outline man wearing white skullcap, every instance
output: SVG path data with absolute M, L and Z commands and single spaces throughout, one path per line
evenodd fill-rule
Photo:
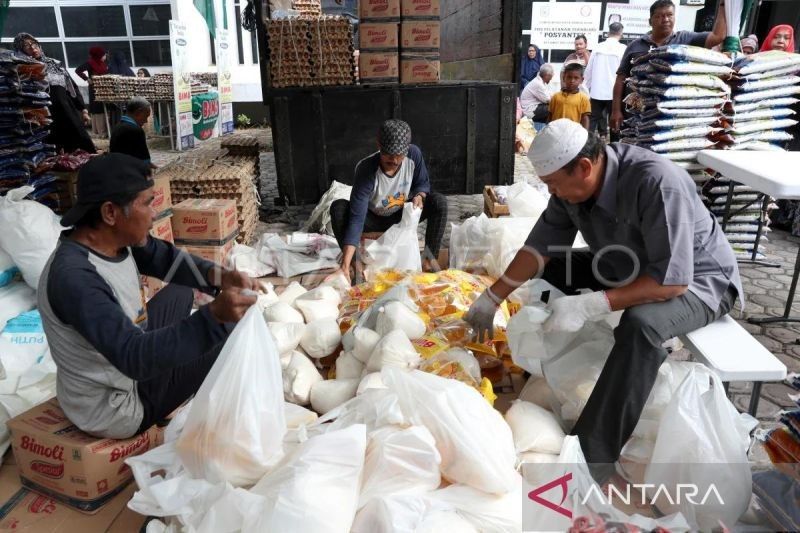
M 667 352 L 662 346 L 664 341 L 699 328 L 728 313 L 742 291 L 736 259 L 713 215 L 704 207 L 688 174 L 669 160 L 644 148 L 615 143 L 607 146 L 598 137 L 570 119 L 553 121 L 535 138 L 528 155 L 536 171 L 551 193 L 548 206 L 502 277 L 473 304 L 466 318 L 480 334 L 491 329 L 497 307 L 516 287 L 538 275 L 568 295 L 548 303 L 550 314 L 542 331 L 578 331 L 586 321 L 598 320 L 611 311 L 625 310 L 614 333 L 615 344 L 590 397 L 571 433 L 578 435 L 588 462 L 614 464 L 636 425 Z M 570 251 L 578 230 L 588 244 L 589 251 Z M 595 470 L 598 479 L 610 475 L 608 469 Z M 595 292 L 578 293 L 581 288 Z

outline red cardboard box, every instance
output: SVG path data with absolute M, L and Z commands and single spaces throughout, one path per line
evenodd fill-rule
M 416 18 L 429 19 L 438 19 L 440 16 L 440 0 L 401 0 L 401 16 L 403 20 Z
M 223 266 L 227 266 L 227 259 L 233 247 L 236 235 L 233 235 L 227 243 L 217 246 L 200 246 L 183 243 L 177 243 L 178 247 L 191 255 L 197 256 Z
M 172 206 L 169 176 L 159 177 L 157 176 L 153 179 L 154 183 L 154 199 L 151 205 L 157 214 L 157 218 L 161 218 Z
M 438 52 L 440 45 L 440 22 L 436 21 L 404 21 L 401 25 L 401 52 L 408 50 L 419 52 Z
M 397 52 L 372 52 L 366 53 L 362 52 L 359 56 L 359 69 L 360 79 L 362 83 L 397 83 L 399 80 L 399 57 Z
M 230 235 L 238 231 L 238 218 L 235 200 L 211 199 L 190 199 L 173 206 L 172 224 L 173 236 L 176 241 L 192 241 L 197 245 L 222 245 Z
M 406 84 L 431 83 L 437 83 L 440 79 L 440 59 L 438 54 L 428 54 L 420 53 L 418 54 L 405 54 L 401 55 L 401 83 Z
M 95 513 L 121 491 L 132 479 L 132 472 L 124 462 L 125 458 L 141 454 L 161 443 L 162 431 L 154 426 L 142 434 L 129 439 L 119 440 L 94 437 L 85 433 L 72 424 L 60 408 L 57 399 L 53 398 L 27 411 L 6 423 L 12 435 L 12 447 L 23 486 L 50 497 L 86 513 Z
M 359 32 L 360 52 L 378 51 L 383 51 L 396 52 L 399 45 L 399 25 L 396 23 L 365 23 L 360 25 Z
M 168 215 L 155 221 L 150 231 L 150 235 L 168 242 L 174 243 L 174 239 L 172 231 L 171 216 Z M 166 285 L 163 281 L 152 277 L 141 275 L 141 285 L 145 293 L 146 300 L 150 299 Z
M 362 22 L 379 22 L 394 21 L 399 22 L 400 18 L 400 0 L 359 0 L 359 17 Z

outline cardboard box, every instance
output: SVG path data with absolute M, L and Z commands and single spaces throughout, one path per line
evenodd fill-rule
M 359 58 L 359 68 L 360 78 L 362 83 L 395 83 L 399 82 L 399 57 L 397 52 L 372 52 L 368 53 L 360 53 Z
M 438 52 L 440 45 L 440 38 L 441 26 L 439 21 L 406 21 L 401 24 L 401 52 L 407 50 L 419 52 Z
M 173 235 L 175 240 L 191 241 L 195 244 L 208 246 L 224 244 L 227 238 L 238 230 L 238 218 L 235 200 L 209 199 L 190 199 L 182 202 L 173 207 L 172 224 Z
M 224 266 L 227 264 L 227 259 L 232 249 L 235 242 L 234 235 L 228 242 L 222 245 L 208 246 L 189 244 L 182 242 L 175 243 L 177 246 L 188 253 Z
M 400 22 L 400 0 L 359 0 L 359 17 L 362 22 L 387 22 L 391 21 Z
M 174 243 L 174 239 L 172 231 L 171 216 L 168 215 L 155 221 L 150 231 L 150 235 L 168 242 Z M 141 275 L 141 286 L 144 291 L 145 299 L 149 300 L 167 284 L 157 278 Z
M 156 176 L 154 179 L 154 199 L 151 205 L 157 214 L 157 218 L 161 218 L 172 206 L 171 194 L 169 176 L 160 177 Z
M 4 504 L 0 508 L 0 531 L 34 531 L 38 533 L 67 532 L 124 531 L 112 528 L 124 513 L 128 526 L 138 524 L 140 528 L 146 517 L 127 510 L 126 506 L 136 489 L 135 484 L 131 484 L 96 513 L 90 515 L 74 510 L 51 498 L 20 487 L 16 466 L 4 464 L 0 481 L 0 488 Z M 139 520 L 135 520 L 129 515 L 132 513 Z M 138 527 L 134 529 L 129 529 L 125 531 L 138 531 Z
M 440 15 L 440 0 L 401 0 L 401 16 L 403 20 L 412 19 L 439 19 Z
M 379 51 L 383 51 L 396 52 L 399 46 L 399 23 L 365 23 L 360 25 L 359 32 L 360 52 Z
M 484 212 L 488 218 L 497 218 L 503 216 L 509 216 L 510 213 L 508 205 L 500 203 L 492 185 L 486 185 L 483 192 L 484 202 Z
M 91 513 L 96 512 L 122 490 L 132 479 L 132 472 L 124 462 L 125 458 L 141 454 L 158 445 L 163 432 L 155 427 L 133 438 L 121 440 L 97 438 L 82 432 L 68 420 L 55 398 L 27 411 L 6 423 L 12 435 L 12 447 L 18 466 L 20 477 L 24 487 L 46 495 L 81 511 Z
M 441 70 L 440 63 L 440 58 L 438 53 L 432 54 L 417 53 L 419 54 L 401 54 L 401 83 L 406 84 L 431 83 L 437 83 L 440 79 L 440 74 Z

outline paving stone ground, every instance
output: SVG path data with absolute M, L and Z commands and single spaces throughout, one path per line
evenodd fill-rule
M 800 324 L 780 324 L 761 326 L 746 323 L 746 317 L 763 315 L 780 316 L 783 312 L 788 293 L 799 243 L 784 231 L 776 230 L 769 233 L 766 248 L 767 259 L 780 264 L 777 268 L 739 264 L 746 297 L 744 312 L 740 313 L 740 303 L 733 313 L 734 317 L 763 345 L 787 365 L 789 371 L 800 372 L 800 345 L 796 342 L 800 337 Z M 274 199 L 278 197 L 277 178 L 273 151 L 263 151 L 260 160 L 261 174 L 259 192 L 262 200 L 261 219 L 257 233 L 283 233 L 295 231 L 306 221 L 315 205 L 280 207 L 274 206 Z M 780 382 L 763 385 L 757 417 L 769 427 L 780 410 L 795 405 L 788 396 L 793 390 Z M 483 208 L 483 199 L 480 194 L 472 195 L 448 195 L 448 222 L 457 224 L 469 217 L 481 213 Z M 525 180 L 532 184 L 538 180 L 528 159 L 520 154 L 515 156 L 515 181 Z M 730 389 L 733 401 L 741 410 L 746 410 L 749 402 L 751 385 L 747 383 L 732 383 Z M 160 144 L 151 149 L 155 163 L 161 165 L 173 160 L 178 154 L 170 151 L 168 145 Z M 262 138 L 263 144 L 271 150 L 272 142 L 270 130 L 250 130 Z M 688 355 L 684 349 L 671 355 L 684 360 Z M 793 313 L 800 317 L 800 298 L 793 308 Z M 449 246 L 449 229 L 445 234 L 444 246 Z M 420 230 L 420 239 L 424 234 L 424 224 Z

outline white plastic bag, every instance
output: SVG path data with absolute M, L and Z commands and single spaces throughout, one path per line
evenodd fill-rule
M 305 324 L 292 322 L 270 322 L 267 324 L 275 342 L 276 348 L 281 356 L 296 350 L 299 345 L 307 326 Z
M 294 305 L 295 300 L 300 296 L 306 293 L 308 291 L 297 282 L 293 281 L 286 287 L 284 289 L 279 296 L 279 301 L 290 305 Z
M 382 372 L 385 384 L 397 394 L 404 414 L 413 424 L 426 426 L 434 436 L 442 458 L 442 475 L 453 483 L 462 483 L 492 494 L 503 494 L 513 490 L 519 483 L 514 467 L 516 458 L 511 430 L 500 414 L 489 405 L 477 390 L 457 381 L 414 370 L 410 372 L 388 366 Z
M 15 278 L 19 271 L 12 259 L 6 252 L 0 249 L 0 288 L 1 288 L 11 283 Z
M 341 303 L 341 299 L 338 292 L 333 287 L 327 286 L 321 286 L 298 296 L 294 301 L 294 306 L 298 308 L 303 314 L 307 323 L 326 318 L 338 318 L 338 308 Z
M 8 321 L 18 316 L 37 307 L 37 296 L 35 290 L 21 281 L 12 283 L 4 287 L 0 287 L 0 331 L 4 329 Z
M 372 351 L 370 358 L 366 366 L 367 372 L 375 372 L 389 366 L 398 367 L 404 369 L 417 368 L 421 359 L 419 353 L 417 352 L 404 332 L 400 330 L 393 330 L 381 338 Z
M 424 322 L 417 314 L 402 303 L 398 301 L 392 301 L 383 306 L 378 309 L 378 315 L 376 325 L 378 335 L 383 336 L 396 329 L 402 330 L 410 340 L 415 340 L 424 336 L 426 332 L 426 326 Z
M 417 230 L 422 210 L 414 207 L 412 201 L 404 204 L 401 221 L 387 230 L 380 238 L 366 247 L 366 251 L 371 260 L 371 269 L 396 269 L 413 271 L 417 272 L 421 270 L 421 260 Z
M 56 248 L 62 229 L 58 218 L 51 209 L 36 201 L 23 199 L 35 189 L 33 187 L 25 186 L 7 192 L 6 196 L 0 196 L 0 246 L 12 259 L 28 285 L 37 291 L 39 278 L 47 261 Z
M 353 187 L 333 180 L 329 188 L 323 195 L 304 224 L 301 227 L 301 231 L 307 232 L 312 231 L 318 231 L 329 235 L 333 235 L 333 230 L 331 222 L 330 209 L 333 202 L 340 199 L 349 200 Z M 285 2 L 291 6 L 291 2 Z
M 534 452 L 557 454 L 561 451 L 565 434 L 558 421 L 552 413 L 532 403 L 516 400 L 506 413 L 504 417 L 511 428 L 517 453 Z
M 327 413 L 319 419 L 319 423 L 315 428 L 327 431 L 345 428 L 355 424 L 362 424 L 366 425 L 368 433 L 386 426 L 392 426 L 409 427 L 411 423 L 401 410 L 398 395 L 384 388 L 366 390 L 360 395 L 350 400 Z
M 280 301 L 271 305 L 264 310 L 263 313 L 264 320 L 269 323 L 273 322 L 286 323 L 295 323 L 304 324 L 304 318 L 300 312 L 283 301 Z
M 311 389 L 310 400 L 313 409 L 320 414 L 324 415 L 355 397 L 360 379 L 336 379 L 334 380 L 326 380 L 315 382 Z
M 537 220 L 545 210 L 547 206 L 549 198 L 545 196 L 524 181 L 520 181 L 508 187 L 507 194 L 507 203 L 509 208 L 510 216 L 515 217 L 525 217 Z
M 228 257 L 231 268 L 242 272 L 252 277 L 258 278 L 267 276 L 275 271 L 271 266 L 263 263 L 259 260 L 257 251 L 253 248 L 239 243 L 235 244 Z
M 179 455 L 186 468 L 193 476 L 215 483 L 226 481 L 235 486 L 249 485 L 260 479 L 283 455 L 282 441 L 286 430 L 282 381 L 279 357 L 270 333 L 254 305 L 247 312 L 228 339 L 212 368 L 194 398 L 184 429 L 176 444 Z
M 557 404 L 554 394 L 544 378 L 531 376 L 528 380 L 520 393 L 519 398 L 521 400 L 535 404 L 542 408 L 552 412 L 554 404 Z
M 387 389 L 384 383 L 380 372 L 371 372 L 373 373 L 368 373 L 362 377 L 357 390 L 357 396 L 362 394 L 368 390 L 373 389 Z
M 335 319 L 331 318 L 317 320 L 307 325 L 300 342 L 303 349 L 309 356 L 317 359 L 325 357 L 334 353 L 338 347 L 341 341 L 341 331 Z
M 282 373 L 283 383 L 284 399 L 288 402 L 299 405 L 308 405 L 310 401 L 310 394 L 313 386 L 318 382 L 323 380 L 323 378 L 311 360 L 304 354 L 298 351 L 291 352 L 290 361 Z
M 701 503 L 695 505 L 684 499 L 672 502 L 662 497 L 656 500 L 657 507 L 664 513 L 681 512 L 694 529 L 711 530 L 722 524 L 731 529 L 747 509 L 750 501 L 752 479 L 747 454 L 749 420 L 737 412 L 726 396 L 722 382 L 712 371 L 701 365 L 695 365 L 678 388 L 663 414 L 650 465 L 646 468 L 645 483 L 665 484 L 674 495 L 680 485 L 692 484 L 698 488 L 698 495 L 694 500 Z M 719 496 L 712 494 L 706 498 L 713 485 Z
M 351 352 L 342 352 L 336 360 L 336 379 L 361 379 L 361 375 L 365 365 L 354 357 Z
M 427 428 L 420 426 L 413 426 L 408 428 L 386 427 L 375 431 L 369 434 L 359 502 L 359 508 L 363 507 L 371 498 L 406 493 L 421 493 L 436 490 L 441 482 L 439 469 L 441 461 L 440 455 L 435 445 L 434 437 Z
M 369 360 L 372 353 L 375 347 L 382 337 L 377 332 L 365 327 L 355 327 L 352 334 L 354 341 L 353 354 L 356 359 L 366 364 Z

